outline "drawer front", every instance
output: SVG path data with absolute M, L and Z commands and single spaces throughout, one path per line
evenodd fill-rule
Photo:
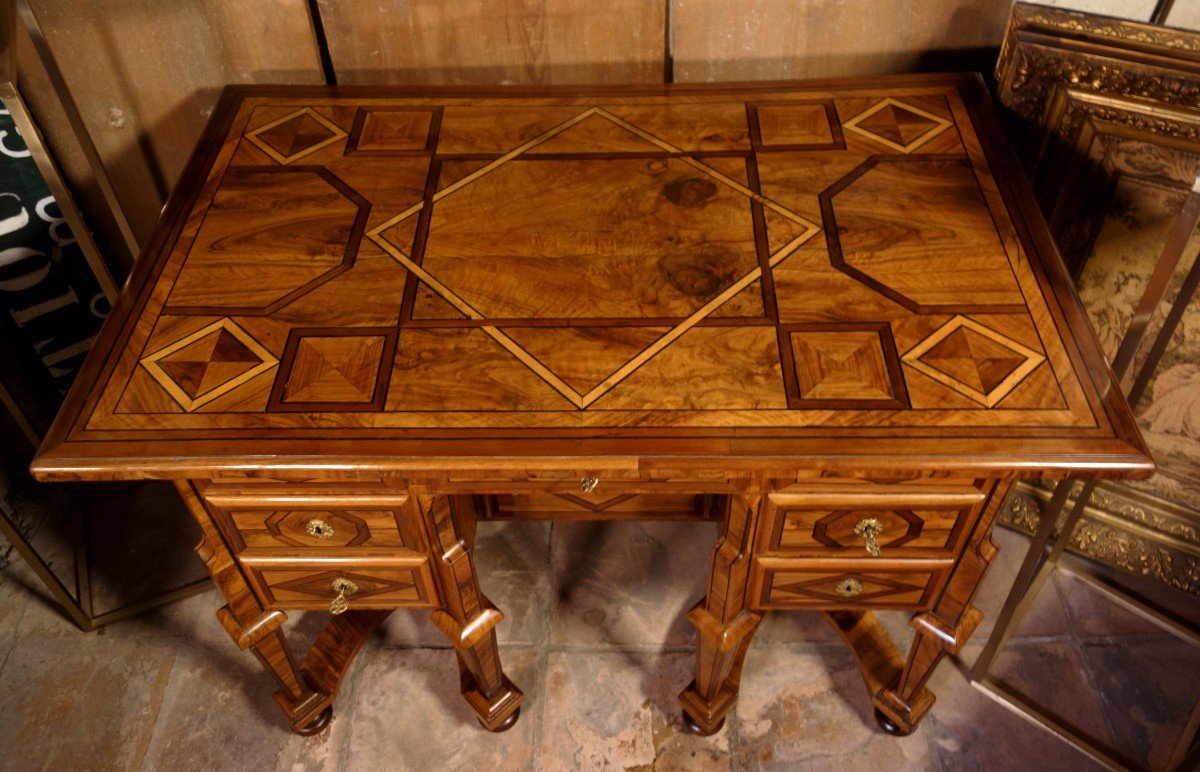
M 793 561 L 764 558 L 759 561 L 755 585 L 758 589 L 759 606 L 764 609 L 833 609 L 856 608 L 919 610 L 928 608 L 944 584 L 952 564 L 948 562 L 912 561 L 918 565 L 895 563 L 877 567 L 873 564 L 864 566 L 859 562 L 835 566 L 808 561 Z
M 501 494 L 486 497 L 486 517 L 497 519 L 558 519 L 585 520 L 618 519 L 694 520 L 711 518 L 710 497 L 700 494 L 670 494 L 598 493 L 535 493 Z
M 427 562 L 423 557 L 381 557 L 375 560 L 365 560 L 361 558 L 331 558 L 323 560 L 293 561 L 270 559 L 249 555 L 241 561 L 263 601 L 272 609 L 289 610 L 328 610 L 339 593 L 335 585 L 336 580 L 349 580 L 355 588 L 344 595 L 350 609 L 432 608 L 436 597 Z
M 826 555 L 832 557 L 894 558 L 917 557 L 949 557 L 956 552 L 979 513 L 985 497 L 977 488 L 955 490 L 933 489 L 924 491 L 907 489 L 820 491 L 780 494 L 773 494 L 769 520 L 765 525 L 764 551 L 776 554 Z
M 501 470 L 491 477 L 474 474 L 450 475 L 442 479 L 431 481 L 441 492 L 480 494 L 534 493 L 554 493 L 582 495 L 590 499 L 602 500 L 621 494 L 676 492 L 681 493 L 721 493 L 733 490 L 732 480 L 737 476 L 709 470 L 647 470 L 634 468 L 612 469 L 577 469 L 522 470 L 518 471 Z
M 337 547 L 394 547 L 414 549 L 418 546 L 404 536 L 403 517 L 399 511 L 387 509 L 365 510 L 284 509 L 276 511 L 248 510 L 232 509 L 228 514 L 245 547 L 250 549 L 276 547 L 320 548 Z
M 232 493 L 219 491 L 206 493 L 206 499 L 236 551 L 271 549 L 287 550 L 303 553 L 342 548 L 387 549 L 423 552 L 423 542 L 415 515 L 406 509 L 407 495 L 359 494 L 336 494 Z

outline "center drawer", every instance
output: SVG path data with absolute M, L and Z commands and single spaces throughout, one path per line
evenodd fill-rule
M 488 519 L 620 520 L 625 519 L 664 520 L 713 520 L 716 509 L 713 496 L 701 494 L 676 493 L 660 494 L 605 491 L 588 493 L 528 493 L 498 494 L 481 497 L 484 503 L 482 508 L 483 516 Z

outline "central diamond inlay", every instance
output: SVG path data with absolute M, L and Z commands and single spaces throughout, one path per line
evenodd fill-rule
M 787 208 L 757 193 L 736 177 L 595 106 L 445 186 L 434 194 L 367 232 L 372 239 L 467 318 L 496 323 L 481 328 L 580 409 L 586 407 L 729 300 L 761 278 L 764 266 L 758 255 L 751 202 L 757 202 L 772 227 L 767 266 L 775 266 L 816 233 L 818 226 Z M 511 320 L 612 320 L 615 327 L 638 319 L 664 328 L 589 390 L 554 371 L 501 328 Z M 645 143 L 646 155 L 589 159 L 579 140 L 605 131 L 627 132 Z M 425 242 L 413 247 L 425 206 L 430 206 Z M 572 158 L 552 153 L 556 139 L 572 148 Z

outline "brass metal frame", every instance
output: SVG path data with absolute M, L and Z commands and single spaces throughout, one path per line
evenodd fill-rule
M 1052 716 L 1006 686 L 989 673 L 993 663 L 1053 570 L 1057 569 L 1063 552 L 1072 541 L 1076 528 L 1098 485 L 1095 481 L 1084 481 L 1060 527 L 1059 523 L 1076 483 L 1070 480 L 1058 483 L 1043 513 L 1032 542 L 990 636 L 969 673 L 972 684 L 1054 734 L 1098 762 L 1115 769 L 1131 769 L 1135 766 L 1116 751 L 1089 737 L 1059 717 Z M 1113 367 L 1116 376 L 1123 381 L 1137 352 L 1144 342 L 1150 317 L 1161 304 L 1169 282 L 1180 261 L 1189 235 L 1200 222 L 1200 177 L 1196 178 L 1115 356 Z M 1191 644 L 1200 647 L 1200 632 L 1129 592 L 1099 578 L 1090 572 L 1071 572 L 1123 606 Z M 1159 357 L 1152 354 L 1170 339 L 1200 283 L 1200 259 L 1195 260 L 1164 324 L 1151 343 L 1151 355 L 1133 376 L 1134 386 L 1128 396 L 1135 405 L 1149 381 L 1147 374 L 1157 366 Z M 1200 703 L 1198 699 L 1171 754 L 1168 769 L 1173 769 L 1200 757 L 1200 749 L 1195 745 L 1200 724 Z

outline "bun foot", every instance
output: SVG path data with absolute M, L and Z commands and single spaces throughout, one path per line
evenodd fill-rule
M 879 710 L 875 709 L 874 715 L 878 725 L 887 734 L 898 737 L 908 736 L 912 733 L 912 729 L 905 729 L 898 724 Z
M 726 722 L 723 717 L 711 730 L 707 731 L 693 719 L 687 711 L 683 710 L 681 713 L 683 725 L 688 732 L 700 736 L 709 736 L 719 732 Z
M 320 733 L 328 727 L 332 719 L 332 705 L 324 710 L 308 724 L 302 727 L 294 729 L 295 733 L 304 736 L 311 736 Z
M 511 713 L 501 722 L 493 728 L 488 728 L 480 718 L 480 724 L 489 731 L 495 733 L 499 733 L 507 731 L 513 727 L 517 722 L 520 715 L 520 709 L 519 707 Z

